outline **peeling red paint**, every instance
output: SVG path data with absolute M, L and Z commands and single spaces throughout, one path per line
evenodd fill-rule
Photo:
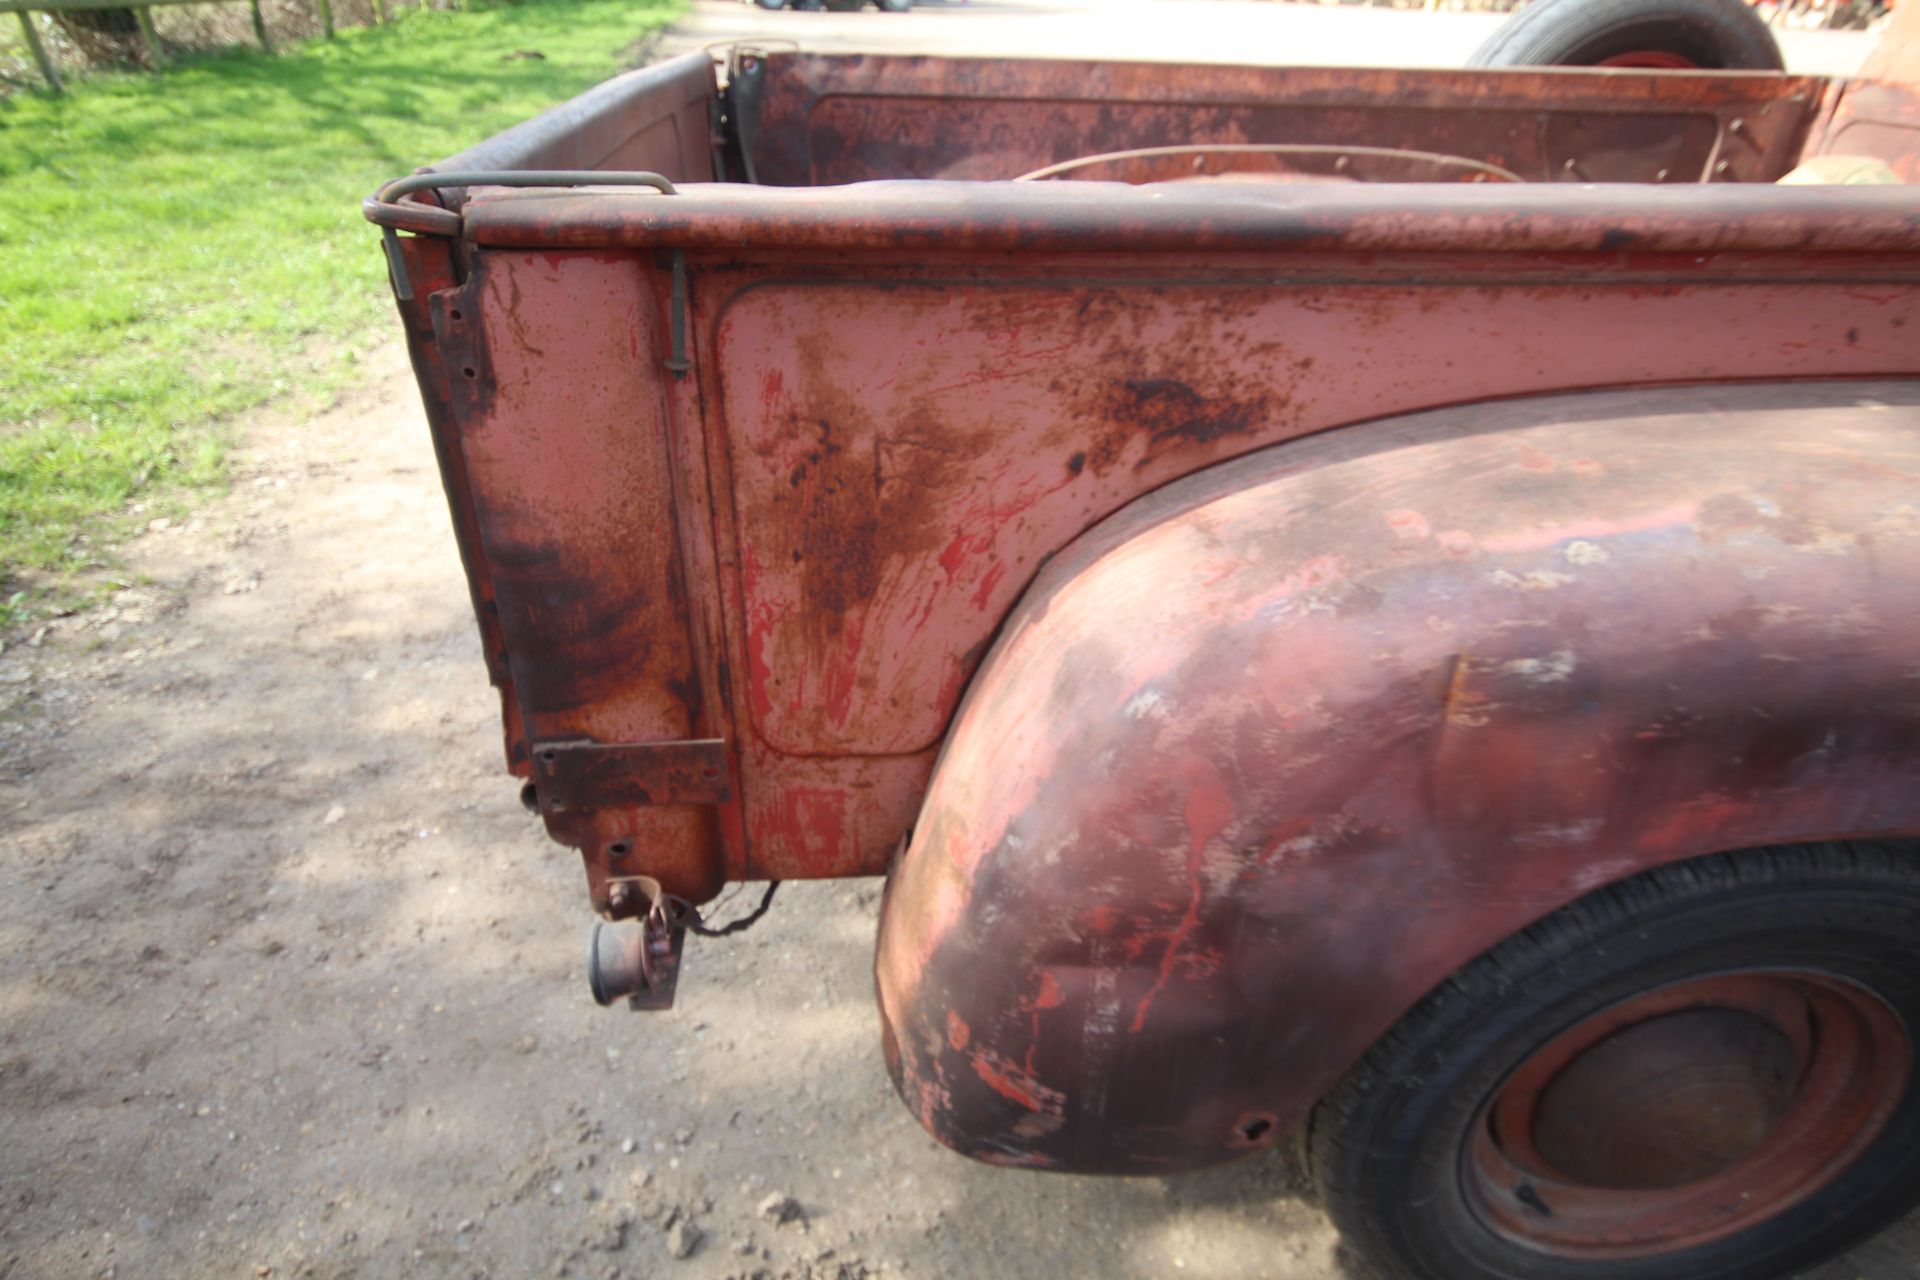
M 974 1072 L 995 1092 L 1029 1111 L 1058 1115 L 1063 1105 L 1063 1095 L 1041 1084 L 1024 1071 L 1006 1062 L 990 1049 L 974 1051 L 971 1057 Z
M 1184 944 L 1198 926 L 1204 893 L 1202 865 L 1209 843 L 1221 836 L 1235 815 L 1235 798 L 1218 774 L 1202 761 L 1194 760 L 1188 769 L 1185 817 L 1188 836 L 1186 870 L 1192 892 L 1183 915 L 1168 938 L 1155 981 L 1137 1005 L 1130 1029 L 1135 1034 L 1143 1031 L 1151 1005 L 1170 980 Z
M 978 611 L 988 611 L 1001 581 L 1005 576 L 1007 567 L 1004 563 L 995 561 L 983 576 L 972 598 L 972 604 Z
M 828 720 L 835 725 L 844 725 L 850 712 L 859 674 L 859 663 L 864 626 L 860 618 L 848 617 L 843 626 L 844 649 L 830 662 L 824 673 L 825 698 L 824 707 Z
M 1064 1002 L 1064 997 L 1057 980 L 1051 972 L 1043 970 L 1039 975 L 1038 989 L 1033 1006 L 1038 1010 L 1046 1010 L 1060 1007 Z
M 801 844 L 802 851 L 824 853 L 840 847 L 843 841 L 849 796 L 845 791 L 821 788 L 790 787 L 782 793 L 786 832 Z
M 1414 540 L 1423 539 L 1431 535 L 1430 523 L 1417 511 L 1410 509 L 1397 509 L 1385 512 L 1385 520 L 1398 536 Z
M 774 675 L 766 650 L 769 625 L 774 615 L 773 606 L 762 604 L 756 610 L 760 624 L 749 631 L 746 644 L 749 674 L 747 691 L 751 708 L 756 716 L 764 716 L 771 711 L 772 704 L 770 688 Z M 741 562 L 743 580 L 750 596 L 760 577 L 760 568 L 752 548 L 743 551 Z
M 1626 520 L 1611 520 L 1592 517 L 1554 522 L 1491 538 L 1483 537 L 1476 543 L 1483 551 L 1506 552 L 1544 549 L 1577 539 L 1597 540 L 1628 533 L 1649 532 L 1686 526 L 1698 518 L 1699 512 L 1695 504 L 1677 504 L 1661 510 L 1636 514 Z
M 1557 467 L 1553 457 L 1538 449 L 1529 447 L 1522 447 L 1517 452 L 1518 465 L 1525 470 L 1537 472 L 1551 472 Z

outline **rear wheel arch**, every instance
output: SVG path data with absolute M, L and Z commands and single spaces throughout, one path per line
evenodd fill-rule
M 878 972 L 898 1083 L 922 1122 L 951 1146 L 1002 1162 L 1121 1172 L 1203 1166 L 1272 1142 L 1437 980 L 1508 935 L 1593 889 L 1662 863 L 1760 843 L 1920 829 L 1903 766 L 1920 727 L 1889 695 L 1919 663 L 1884 625 L 1920 617 L 1900 474 L 1920 474 L 1920 403 L 1904 383 L 1618 392 L 1469 407 L 1352 428 L 1241 460 L 1154 494 L 1061 553 L 1015 612 L 960 712 L 884 913 Z M 1737 681 L 1713 676 L 1712 655 L 1752 663 L 1790 640 L 1801 661 Z M 1635 628 L 1692 658 L 1683 672 L 1637 659 Z M 1724 609 L 1747 570 L 1772 573 L 1771 596 Z M 1698 636 L 1689 647 L 1632 615 L 1650 608 Z M 1776 720 L 1766 735 L 1725 707 L 1744 697 Z M 1717 684 L 1712 699 L 1671 695 L 1675 677 Z M 1577 615 L 1611 624 L 1546 644 Z M 1843 788 L 1825 784 L 1869 755 L 1879 763 Z M 1510 528 L 1471 519 L 1489 501 L 1507 507 Z M 1824 697 L 1851 709 L 1844 725 L 1815 713 Z M 1729 793 L 1728 743 L 1749 749 Z M 1284 505 L 1262 533 L 1259 502 Z M 1501 622 L 1462 639 L 1461 622 Z M 1455 512 L 1435 487 L 1459 486 Z

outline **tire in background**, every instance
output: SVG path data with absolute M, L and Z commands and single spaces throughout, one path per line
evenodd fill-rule
M 1744 0 L 1536 0 L 1495 32 L 1469 59 L 1469 67 L 1606 66 L 1675 69 L 1781 71 L 1785 64 L 1772 32 Z
M 1312 1115 L 1305 1145 L 1326 1206 L 1349 1247 L 1389 1280 L 1756 1280 L 1791 1274 L 1849 1247 L 1920 1201 L 1920 1101 L 1911 1028 L 1920 1026 L 1920 845 L 1847 843 L 1762 849 L 1668 866 L 1597 891 L 1492 949 L 1437 988 L 1375 1045 Z

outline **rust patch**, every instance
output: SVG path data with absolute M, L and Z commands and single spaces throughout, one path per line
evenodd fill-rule
M 446 381 L 449 402 L 456 422 L 471 423 L 483 419 L 490 411 L 497 390 L 487 326 L 481 322 L 480 305 L 487 284 L 481 268 L 462 287 L 433 294 L 430 302 L 434 332 Z
M 1204 445 L 1252 431 L 1273 420 L 1272 408 L 1260 401 L 1204 397 L 1187 383 L 1172 379 L 1129 379 L 1118 383 L 1107 411 L 1114 418 L 1145 431 L 1150 441 L 1150 454 L 1175 441 Z

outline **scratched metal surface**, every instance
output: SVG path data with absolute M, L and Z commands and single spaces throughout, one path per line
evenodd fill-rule
M 473 191 L 460 246 L 418 237 L 406 249 L 429 288 L 433 340 L 415 345 L 508 724 L 510 762 L 524 775 L 531 742 L 723 738 L 740 784 L 713 812 L 621 805 L 547 816 L 552 834 L 584 851 L 597 905 L 614 877 L 645 873 L 696 899 L 728 877 L 823 876 L 880 872 L 912 820 L 955 702 L 1034 570 L 1091 524 L 1172 479 L 1299 436 L 1428 406 L 1580 387 L 1708 380 L 1913 373 L 1915 208 L 1903 192 L 1780 191 L 1769 187 L 1259 187 L 918 182 L 804 191 L 694 184 L 679 195 Z M 961 76 L 969 93 L 1051 86 L 1059 66 L 972 70 L 939 60 L 852 59 L 844 73 L 853 96 Z M 1734 78 L 1680 91 L 1682 76 L 1609 80 L 1615 90 L 1724 106 L 1787 103 L 1809 86 L 1776 77 Z M 691 64 L 624 88 L 635 138 L 688 113 Z M 661 369 L 672 318 L 667 252 L 679 247 L 689 268 L 692 376 L 673 379 Z M 1206 99 L 1170 70 L 1109 67 L 1095 90 Z M 1471 81 L 1481 94 L 1542 91 L 1529 76 L 1443 79 L 1418 103 L 1438 120 Z M 1364 93 L 1329 83 L 1315 91 L 1355 107 Z M 1626 93 L 1635 127 L 1663 116 Z
M 1328 254 L 1168 272 L 1141 258 L 1079 272 L 1060 262 L 965 267 L 839 262 L 829 279 L 800 262 L 743 266 L 692 255 L 696 378 L 676 396 L 675 451 L 642 430 L 634 410 L 659 399 L 664 274 L 614 252 L 483 252 L 499 386 L 465 434 L 510 449 L 475 482 L 484 507 L 506 512 L 522 489 L 550 490 L 553 515 L 528 538 L 483 513 L 489 541 L 520 544 L 513 581 L 492 574 L 501 616 L 520 625 L 515 691 L 528 732 L 621 741 L 693 733 L 733 742 L 742 787 L 724 822 L 673 844 L 638 807 L 549 823 L 557 836 L 584 847 L 599 884 L 613 843 L 641 848 L 648 873 L 689 894 L 709 892 L 723 872 L 795 878 L 881 871 L 916 812 L 935 750 L 974 668 L 1037 567 L 1092 523 L 1175 478 L 1294 437 L 1432 405 L 1581 387 L 1794 376 L 1912 373 L 1919 290 L 1887 256 L 1567 259 L 1384 260 Z M 688 609 L 670 590 L 700 581 L 715 640 L 657 664 Z M 675 522 L 676 495 L 701 495 L 701 519 Z M 698 578 L 672 568 L 693 553 L 708 558 Z M 617 711 L 641 703 L 658 709 L 658 725 Z
M 1590 889 L 1670 860 L 1776 842 L 1920 830 L 1913 761 L 1920 746 L 1920 389 L 1898 382 L 1652 390 L 1448 410 L 1256 455 L 1165 488 L 1075 544 L 1021 600 L 958 719 L 884 914 L 878 973 L 890 1059 L 903 1096 L 932 1133 L 970 1155 L 1004 1163 L 1110 1172 L 1168 1171 L 1215 1163 L 1276 1139 L 1421 993 L 1489 945 Z
M 1684 76 L 1588 69 L 1477 71 L 1333 68 L 1189 67 L 1136 63 L 814 55 L 773 51 L 744 58 L 734 74 L 736 104 L 759 183 L 812 187 L 885 178 L 1009 179 L 1061 161 L 1131 148 L 1212 143 L 1362 144 L 1440 152 L 1498 164 L 1534 181 L 1771 181 L 1792 166 L 1823 85 L 1811 77 L 1751 74 Z

